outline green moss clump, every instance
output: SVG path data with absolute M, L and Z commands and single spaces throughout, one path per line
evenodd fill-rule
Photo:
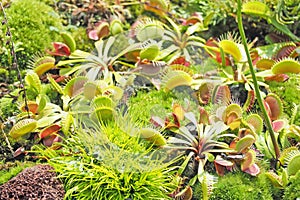
M 272 196 L 271 187 L 267 181 L 266 176 L 262 174 L 257 177 L 251 177 L 250 175 L 239 172 L 234 174 L 228 174 L 223 177 L 220 177 L 219 181 L 215 184 L 213 193 L 210 197 L 211 200 L 246 200 L 244 199 L 251 200 L 262 200 L 260 199 L 269 200 L 267 199 L 273 200 Z
M 163 118 L 166 116 L 167 112 L 171 112 L 172 110 L 172 105 L 173 99 L 175 99 L 176 98 L 174 94 L 170 92 L 171 93 L 166 93 L 163 91 L 151 90 L 150 92 L 142 91 L 138 92 L 138 94 L 134 97 L 130 98 L 129 103 L 129 113 L 136 119 L 146 124 L 150 122 L 151 114 L 155 111 L 156 116 L 163 117 Z
M 81 51 L 91 52 L 93 51 L 95 47 L 94 45 L 94 41 L 88 38 L 87 34 L 86 29 L 82 27 L 78 27 L 73 30 L 71 30 L 73 36 L 76 42 L 77 48 L 78 49 L 83 50 Z
M 196 105 L 195 101 L 189 92 L 191 91 L 187 88 L 181 88 L 181 89 L 170 91 L 172 92 L 166 92 L 162 90 L 157 90 L 153 89 L 150 91 L 139 91 L 136 96 L 131 97 L 128 104 L 129 106 L 129 111 L 130 115 L 134 117 L 134 119 L 139 121 L 144 124 L 149 124 L 150 120 L 152 116 L 157 116 L 163 119 L 169 114 L 172 113 L 172 106 L 175 102 L 180 104 L 181 106 L 186 107 L 185 99 L 187 99 L 189 102 L 190 111 L 196 111 Z
M 24 169 L 28 167 L 34 166 L 34 163 L 30 162 L 18 162 L 14 163 L 10 163 L 0 164 L 0 185 L 4 184 L 5 183 L 18 174 Z
M 283 83 L 280 83 L 273 81 L 269 83 L 270 89 L 273 93 L 277 94 L 282 100 L 283 101 L 284 111 L 288 117 L 292 116 L 293 103 L 297 105 L 300 105 L 300 75 L 298 74 L 292 74 L 288 75 L 290 76 L 289 80 Z M 300 125 L 300 112 L 298 111 L 295 117 L 294 122 L 296 125 Z
M 288 186 L 284 189 L 284 193 L 283 200 L 295 200 L 300 198 L 300 171 L 298 171 L 296 175 L 290 178 L 290 182 Z
M 19 110 L 16 103 L 14 103 L 12 98 L 8 98 L 5 97 L 1 98 L 0 99 L 0 116 L 4 119 L 10 116 L 12 116 L 18 112 Z
M 12 2 L 10 6 L 6 9 L 6 13 L 8 20 L 8 25 L 10 28 L 11 34 L 15 44 L 15 50 L 18 58 L 19 64 L 22 68 L 25 68 L 29 59 L 38 52 L 44 52 L 46 49 L 51 47 L 51 42 L 58 41 L 60 37 L 58 31 L 62 29 L 62 24 L 58 15 L 52 8 L 44 3 L 37 0 L 17 0 Z M 6 36 L 7 26 L 3 25 L 0 29 L 0 45 L 3 48 L 0 50 L 1 60 L 1 65 L 6 66 L 11 66 L 10 47 L 7 45 L 5 45 L 9 37 Z M 3 15 L 0 15 L 0 20 L 3 21 Z

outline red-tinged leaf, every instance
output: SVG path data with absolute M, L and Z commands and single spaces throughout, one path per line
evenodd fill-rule
M 89 30 L 88 36 L 90 39 L 95 40 L 97 40 L 95 41 L 99 40 L 98 31 L 96 30 L 91 30 L 90 32 Z
M 218 47 L 218 44 L 216 40 L 212 38 L 211 38 L 207 40 L 205 45 L 212 47 Z
M 251 58 L 253 65 L 256 65 L 259 60 L 261 59 L 257 51 L 253 51 L 251 54 Z
M 34 113 L 32 114 L 37 114 L 39 105 L 34 101 L 27 101 L 27 105 L 28 111 Z M 27 111 L 26 109 L 26 105 L 24 102 L 20 108 L 21 111 L 25 112 Z
M 20 155 L 25 153 L 25 148 L 23 146 L 19 147 L 14 153 L 13 156 L 14 158 L 19 156 Z
M 54 135 L 53 134 L 58 132 L 61 128 L 62 127 L 56 124 L 52 124 L 54 125 L 51 125 L 45 128 L 40 132 L 39 137 L 42 139 L 50 135 Z
M 219 176 L 224 176 L 225 175 L 225 171 L 226 167 L 223 166 L 218 164 L 219 163 L 214 162 L 215 169 L 216 171 Z
M 88 37 L 93 40 L 98 40 L 109 35 L 110 30 L 109 29 L 109 24 L 105 21 L 101 21 L 96 24 L 96 28 L 95 29 L 88 32 Z
M 187 67 L 191 66 L 190 65 L 190 62 L 186 61 L 187 60 L 183 57 L 179 57 L 175 59 L 171 64 L 171 65 L 176 64 L 183 65 Z
M 209 115 L 206 110 L 202 107 L 199 107 L 199 111 L 200 115 L 199 124 L 201 124 L 201 123 L 205 125 L 206 125 L 210 124 Z
M 180 127 L 180 122 L 178 116 L 176 114 L 172 113 L 173 118 L 175 126 L 178 127 Z
M 216 54 L 216 58 L 215 58 L 218 63 L 219 61 L 220 65 L 222 63 L 222 59 L 221 54 L 217 52 Z M 226 57 L 225 55 L 225 66 L 230 66 L 231 65 L 231 61 L 230 60 L 227 55 Z
M 165 120 L 165 124 L 164 128 L 166 129 L 179 128 L 179 126 L 171 122 L 169 118 L 166 118 Z
M 223 159 L 219 154 L 214 161 L 214 164 L 216 171 L 219 176 L 223 176 L 225 174 L 225 170 L 227 167 L 231 168 L 234 164 L 233 162 Z
M 289 76 L 285 74 L 277 74 L 263 78 L 266 80 L 264 81 L 270 81 L 283 82 L 287 81 L 289 78 Z
M 201 22 L 201 19 L 195 16 L 193 16 L 191 17 L 186 20 L 184 20 L 186 21 L 182 24 L 186 26 L 197 24 L 195 23 Z
M 279 118 L 282 115 L 283 111 L 281 99 L 276 95 L 270 92 L 264 100 L 264 104 L 271 120 L 275 120 Z
M 65 44 L 61 42 L 53 42 L 52 44 L 54 48 L 54 51 L 47 51 L 47 53 L 53 56 L 69 56 L 71 53 L 71 51 L 69 47 Z
M 211 96 L 211 91 L 213 87 L 212 84 L 206 83 L 202 84 L 199 88 L 198 93 L 198 100 L 199 100 L 201 104 L 207 105 L 209 103 Z
M 253 176 L 257 176 L 260 172 L 260 169 L 257 164 L 253 163 L 255 164 L 253 164 L 248 168 L 243 171 Z
M 286 121 L 284 120 L 279 120 L 281 119 L 277 120 L 276 120 L 272 122 L 272 127 L 275 132 L 280 132 L 286 125 Z
M 269 105 L 266 101 L 263 101 L 264 105 L 265 108 L 268 114 L 268 116 L 271 116 L 272 115 L 270 106 Z
M 57 142 L 61 142 L 62 140 L 59 135 L 54 134 L 56 135 L 51 135 L 43 139 L 43 144 L 48 147 L 50 147 L 54 144 L 53 143 Z
M 214 163 L 225 167 L 232 167 L 234 163 L 228 160 L 222 159 L 224 158 L 217 157 L 216 161 L 215 159 L 214 162 Z
M 229 146 L 231 149 L 235 149 L 236 147 L 236 145 L 239 140 L 239 138 L 235 138 L 230 144 Z

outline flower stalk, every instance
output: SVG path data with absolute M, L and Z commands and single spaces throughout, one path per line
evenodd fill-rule
M 242 6 L 242 0 L 238 0 L 238 8 L 237 15 L 238 27 L 241 37 L 244 48 L 246 53 L 249 66 L 251 74 L 253 81 L 255 92 L 259 106 L 263 114 L 267 128 L 269 131 L 273 146 L 274 146 L 275 156 L 276 156 L 276 160 L 278 160 L 280 156 L 280 151 L 277 140 L 276 139 L 274 131 L 272 127 L 272 124 L 265 107 L 261 96 L 260 91 L 255 73 L 255 72 L 248 47 L 242 21 L 242 12 L 241 14 Z

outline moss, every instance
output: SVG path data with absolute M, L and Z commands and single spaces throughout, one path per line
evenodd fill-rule
M 281 83 L 275 82 L 273 81 L 269 83 L 270 89 L 273 93 L 277 94 L 282 100 L 283 101 L 284 111 L 288 117 L 288 118 L 292 115 L 293 103 L 297 104 L 295 105 L 300 105 L 300 75 L 290 74 L 290 77 L 288 81 Z M 294 123 L 297 125 L 300 125 L 300 112 L 298 111 L 295 117 Z
M 49 6 L 44 3 L 37 0 L 15 0 L 6 10 L 6 14 L 8 19 L 8 23 L 15 45 L 15 50 L 18 58 L 19 64 L 21 67 L 25 68 L 27 64 L 28 59 L 33 55 L 39 52 L 43 52 L 51 46 L 51 42 L 59 40 L 59 35 L 57 31 L 62 29 L 62 25 L 60 21 L 59 17 L 55 11 Z M 1 55 L 1 64 L 8 66 L 10 65 L 10 47 L 6 45 L 7 46 L 0 51 Z M 1 35 L 0 46 L 4 47 L 7 39 L 9 38 L 5 36 L 7 29 L 5 25 L 1 27 Z M 3 19 L 3 15 L 0 16 L 1 22 Z
M 238 172 L 240 173 L 228 174 L 223 177 L 220 177 L 219 181 L 216 184 L 213 193 L 209 198 L 213 200 L 215 199 L 220 200 L 222 199 L 227 200 L 245 200 L 243 199 L 251 200 L 255 200 L 268 199 L 272 200 L 271 186 L 268 183 L 265 175 L 260 175 L 257 177 L 251 177 L 250 175 Z
M 18 112 L 18 108 L 16 103 L 14 103 L 12 98 L 8 98 L 2 97 L 4 98 L 0 98 L 0 116 L 4 119 L 10 116 L 12 116 Z
M 94 41 L 88 38 L 87 34 L 86 29 L 82 27 L 79 27 L 72 30 L 71 31 L 74 38 L 76 42 L 77 48 L 78 49 L 83 50 L 81 51 L 91 52 L 93 51 L 95 47 L 94 45 Z
M 296 175 L 290 178 L 290 182 L 286 188 L 284 189 L 284 193 L 283 200 L 295 200 L 300 198 L 300 171 L 298 171 Z
M 162 91 L 152 90 L 150 92 L 144 91 L 140 91 L 136 96 L 131 98 L 129 101 L 129 112 L 135 114 L 131 114 L 141 121 L 147 124 L 150 121 L 151 115 L 154 111 L 156 112 L 157 116 L 161 117 L 165 116 L 167 112 L 171 112 L 173 99 L 175 97 L 173 93 L 168 93 L 168 94 Z
M 0 185 L 4 184 L 5 183 L 10 180 L 10 179 L 14 177 L 24 169 L 28 167 L 30 167 L 34 165 L 34 163 L 30 162 L 18 162 L 14 163 L 10 163 L 0 164 L 0 169 L 1 167 L 0 174 Z
M 172 113 L 172 103 L 177 102 L 184 107 L 186 107 L 185 99 L 189 100 L 191 109 L 190 111 L 196 111 L 197 109 L 192 108 L 196 108 L 196 104 L 192 97 L 190 93 L 191 93 L 190 88 L 183 87 L 183 88 L 179 87 L 174 90 L 170 92 L 165 92 L 161 90 L 158 91 L 154 89 L 148 92 L 146 91 L 141 91 L 134 97 L 130 98 L 129 103 L 129 111 L 133 117 L 134 116 L 136 120 L 143 122 L 147 125 L 150 121 L 151 116 L 157 116 L 163 119 L 170 113 Z

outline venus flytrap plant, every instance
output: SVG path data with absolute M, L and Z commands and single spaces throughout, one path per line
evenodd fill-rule
M 251 58 L 250 53 L 248 49 L 247 42 L 245 34 L 243 27 L 242 20 L 242 13 L 241 15 L 242 7 L 242 1 L 240 0 L 238 0 L 238 13 L 237 11 L 238 26 L 246 54 L 249 66 L 250 71 L 252 76 L 255 92 L 258 103 L 263 114 L 264 119 L 267 127 L 269 131 L 271 137 L 275 152 L 275 157 L 277 161 L 280 156 L 280 150 L 278 146 L 278 144 L 276 140 L 275 134 L 273 130 L 272 124 L 267 112 L 264 106 L 263 101 L 261 96 L 259 87 L 257 81 L 255 71 L 253 65 L 252 61 L 251 63 Z

